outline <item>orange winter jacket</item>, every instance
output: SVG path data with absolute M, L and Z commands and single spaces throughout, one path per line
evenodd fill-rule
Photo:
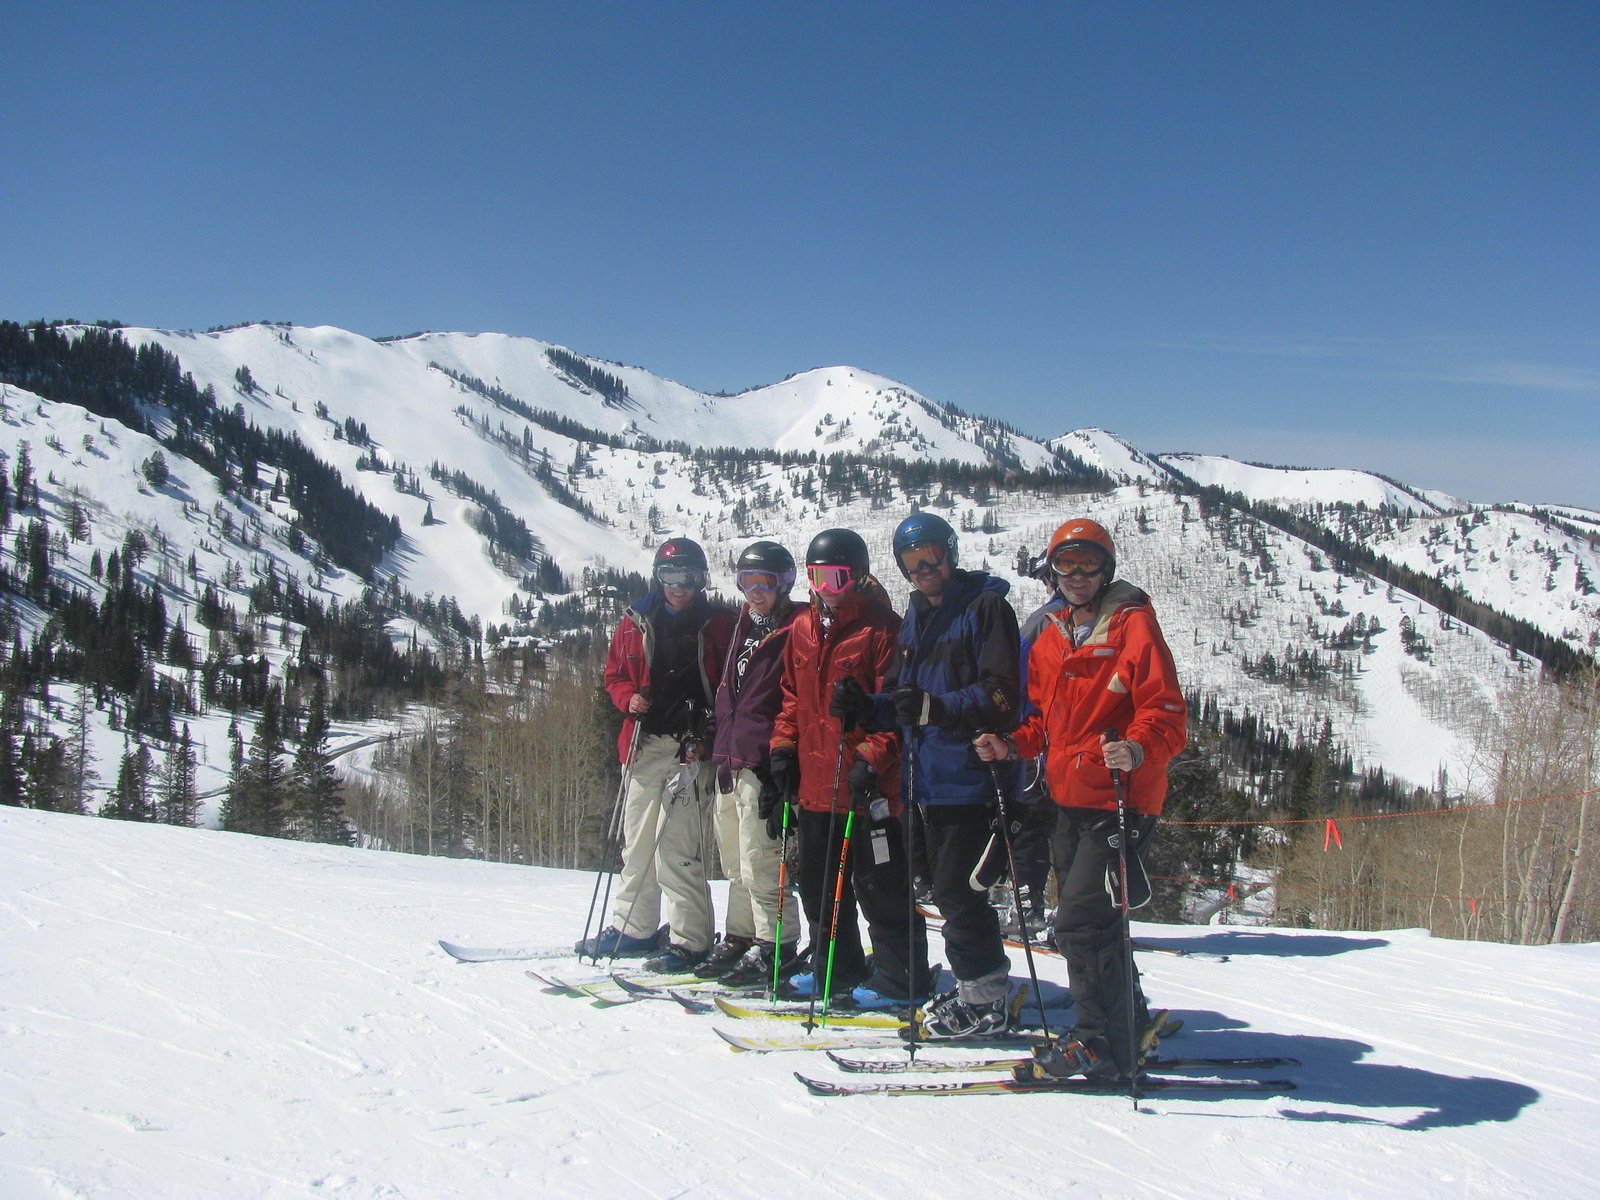
M 1146 593 L 1124 581 L 1115 581 L 1101 602 L 1095 625 L 1083 646 L 1073 647 L 1067 610 L 1052 613 L 1031 647 L 1027 667 L 1031 713 L 1013 734 L 1018 753 L 1031 758 L 1046 750 L 1046 781 L 1052 798 L 1062 807 L 1116 809 L 1114 788 L 1100 751 L 1101 734 L 1110 728 L 1139 744 L 1145 755 L 1140 767 L 1125 774 L 1131 811 L 1160 815 L 1167 791 L 1167 764 L 1186 744 L 1186 708 L 1173 661 Z
M 900 777 L 899 733 L 893 731 L 867 734 L 856 727 L 844 735 L 844 754 L 840 771 L 840 722 L 827 711 L 836 681 L 854 675 L 868 694 L 882 691 L 883 677 L 896 656 L 900 619 L 879 583 L 870 577 L 865 590 L 852 594 L 850 606 L 839 610 L 827 635 L 823 635 L 821 607 L 815 597 L 790 627 L 782 676 L 782 704 L 772 732 L 771 749 L 795 747 L 800 771 L 798 802 L 806 810 L 828 812 L 836 800 L 838 813 L 850 810 L 849 773 L 857 757 L 867 762 L 877 774 L 879 791 L 891 801 L 891 811 L 899 813 Z

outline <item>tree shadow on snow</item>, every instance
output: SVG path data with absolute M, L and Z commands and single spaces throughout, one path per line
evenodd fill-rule
M 1374 949 L 1391 944 L 1387 939 L 1366 934 L 1343 934 L 1333 933 L 1299 934 L 1241 929 L 1211 931 L 1200 936 L 1163 939 L 1139 934 L 1134 940 L 1136 945 L 1155 950 L 1167 949 L 1210 957 L 1259 956 L 1300 957 L 1325 957 L 1354 951 Z
M 1325 1104 L 1374 1112 L 1285 1108 L 1280 1115 L 1294 1121 L 1382 1125 L 1394 1129 L 1422 1131 L 1512 1120 L 1541 1096 L 1539 1090 L 1518 1082 L 1481 1076 L 1453 1076 L 1420 1068 L 1362 1061 L 1374 1048 L 1357 1040 L 1322 1036 L 1279 1034 L 1248 1029 L 1217 1012 L 1184 1010 L 1173 1013 L 1184 1018 L 1184 1031 L 1175 1039 L 1163 1040 L 1162 1052 L 1174 1056 L 1282 1056 L 1300 1059 L 1301 1066 L 1266 1068 L 1252 1074 L 1294 1079 L 1296 1090 L 1284 1096 L 1284 1103 L 1299 1106 Z M 1412 1116 L 1380 1115 L 1382 1110 L 1416 1110 Z

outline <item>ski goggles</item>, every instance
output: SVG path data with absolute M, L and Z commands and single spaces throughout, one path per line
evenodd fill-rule
M 1105 568 L 1105 557 L 1098 551 L 1069 546 L 1061 548 L 1050 560 L 1050 567 L 1057 576 L 1065 578 L 1075 576 L 1092 578 L 1102 573 Z
M 848 566 L 815 565 L 807 567 L 808 580 L 812 589 L 818 593 L 835 595 L 845 593 L 851 589 L 855 581 L 853 570 Z
M 664 566 L 656 569 L 654 575 L 656 581 L 664 588 L 675 588 L 698 589 L 705 587 L 706 573 L 700 568 Z
M 736 573 L 735 580 L 738 590 L 743 593 L 763 593 L 776 591 L 779 585 L 779 577 L 773 572 L 755 570 L 743 570 Z
M 909 576 L 937 570 L 947 559 L 947 546 L 941 542 L 929 542 L 912 545 L 899 553 L 900 565 Z

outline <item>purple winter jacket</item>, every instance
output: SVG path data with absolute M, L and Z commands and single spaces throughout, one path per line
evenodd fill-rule
M 782 703 L 781 681 L 785 648 L 790 627 L 802 608 L 788 602 L 777 615 L 774 629 L 755 648 L 740 678 L 735 658 L 751 624 L 748 607 L 741 605 L 729 644 L 729 656 L 713 701 L 712 717 L 706 735 L 711 744 L 720 792 L 731 792 L 739 768 L 766 768 L 773 725 Z

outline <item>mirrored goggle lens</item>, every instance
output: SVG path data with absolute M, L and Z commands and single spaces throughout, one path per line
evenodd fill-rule
M 741 571 L 736 576 L 736 584 L 741 592 L 768 592 L 775 591 L 778 586 L 778 576 L 774 573 L 762 571 Z
M 854 581 L 852 569 L 847 566 L 819 566 L 808 566 L 808 577 L 811 587 L 818 592 L 836 594 L 842 593 L 850 589 Z
M 903 551 L 900 556 L 901 564 L 908 573 L 915 574 L 937 569 L 946 559 L 946 547 L 941 543 L 927 543 L 912 546 Z
M 1058 552 L 1051 560 L 1051 566 L 1056 575 L 1064 577 L 1073 576 L 1094 577 L 1104 570 L 1104 559 L 1100 555 L 1093 552 L 1074 548 L 1068 548 Z
M 656 570 L 655 575 L 656 579 L 663 587 L 684 588 L 700 588 L 704 582 L 704 573 L 697 568 L 685 567 L 664 567 Z

